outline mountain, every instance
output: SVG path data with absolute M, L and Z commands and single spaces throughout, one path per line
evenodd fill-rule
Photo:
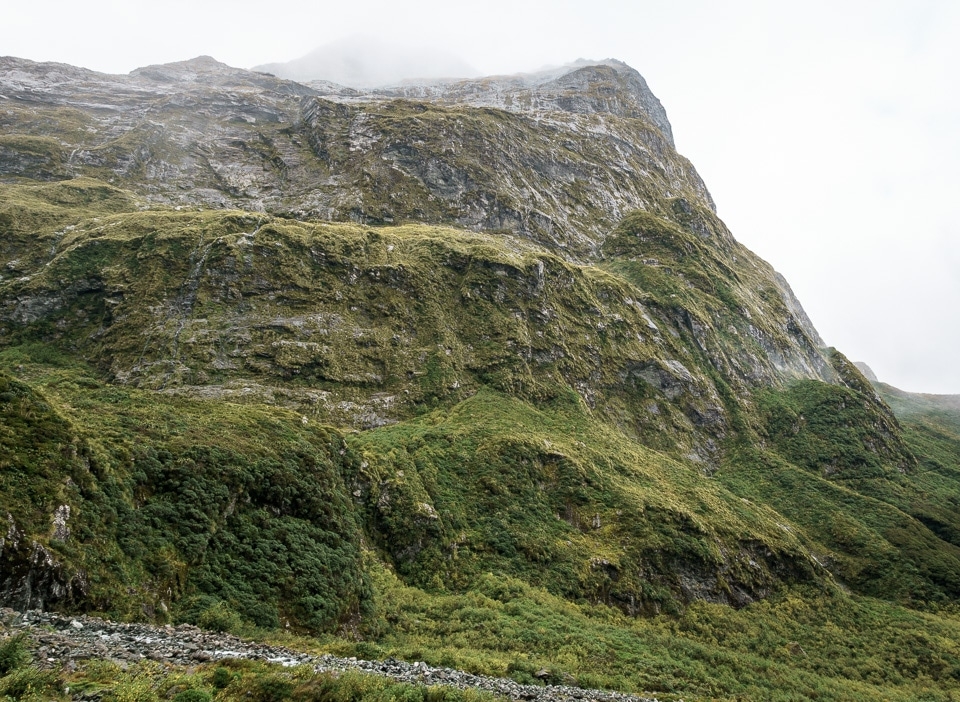
M 426 82 L 370 89 L 288 80 L 199 58 L 116 76 L 13 58 L 0 58 L 0 502 L 9 526 L 0 544 L 0 604 L 102 612 L 118 618 L 336 633 L 355 655 L 396 655 L 531 680 L 541 668 L 583 683 L 715 697 L 783 698 L 790 685 L 824 699 L 948 695 L 960 681 L 960 621 L 952 612 L 960 592 L 960 515 L 957 505 L 960 412 L 954 406 L 906 405 L 822 341 L 783 277 L 733 238 L 692 164 L 676 152 L 667 115 L 638 72 L 619 61 L 581 62 L 537 74 Z M 891 644 L 893 629 L 912 643 Z

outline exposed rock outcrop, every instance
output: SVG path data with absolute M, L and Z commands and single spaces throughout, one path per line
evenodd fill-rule
M 52 606 L 75 605 L 82 601 L 88 589 L 85 573 L 70 574 L 49 549 L 35 540 L 31 539 L 19 529 L 12 516 L 7 514 L 8 527 L 5 536 L 0 537 L 0 606 L 10 607 L 22 611 L 30 609 L 46 609 Z M 62 520 L 55 526 L 61 537 L 65 535 L 66 523 Z

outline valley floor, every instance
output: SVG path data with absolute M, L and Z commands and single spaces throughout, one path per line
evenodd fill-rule
M 492 693 L 498 697 L 514 700 L 535 700 L 543 702 L 569 702 L 577 700 L 656 702 L 652 699 L 612 691 L 590 690 L 558 685 L 524 685 L 509 679 L 477 675 L 451 669 L 434 667 L 422 662 L 410 663 L 393 659 L 374 661 L 330 655 L 313 655 L 284 647 L 246 641 L 230 634 L 202 630 L 192 625 L 158 626 L 136 623 L 119 623 L 88 616 L 72 617 L 38 611 L 29 611 L 21 614 L 4 608 L 0 613 L 0 631 L 8 636 L 0 641 L 0 649 L 18 634 L 25 634 L 37 668 L 62 671 L 66 675 L 79 673 L 84 677 L 90 677 L 89 661 L 116 665 L 115 675 L 123 678 L 122 670 L 132 677 L 147 675 L 152 670 L 158 685 L 176 669 L 206 664 L 210 667 L 242 661 L 257 661 L 285 668 L 301 667 L 297 674 L 302 680 L 309 672 L 336 677 L 349 671 L 381 677 L 404 686 L 437 687 Z M 92 699 L 82 694 L 67 696 L 71 699 Z

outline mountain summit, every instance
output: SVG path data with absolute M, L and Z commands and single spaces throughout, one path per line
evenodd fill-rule
M 664 109 L 639 72 L 619 60 L 589 61 L 581 59 L 573 63 L 537 72 L 466 80 L 406 81 L 404 85 L 378 89 L 373 93 L 391 97 L 419 98 L 451 105 L 483 106 L 528 114 L 574 113 L 579 114 L 608 114 L 621 117 L 643 119 L 653 123 L 673 146 L 672 130 Z

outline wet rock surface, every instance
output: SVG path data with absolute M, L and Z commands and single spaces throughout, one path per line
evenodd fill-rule
M 577 700 L 656 702 L 652 699 L 612 691 L 592 690 L 553 685 L 541 686 L 520 684 L 510 679 L 476 675 L 448 668 L 432 667 L 423 662 L 407 662 L 389 658 L 382 662 L 338 657 L 330 654 L 316 656 L 283 647 L 246 641 L 229 634 L 207 631 L 188 624 L 157 626 L 135 623 L 119 623 L 88 616 L 74 617 L 39 611 L 18 612 L 5 608 L 0 611 L 0 634 L 25 632 L 30 640 L 35 662 L 44 667 L 74 667 L 77 661 L 92 659 L 108 659 L 123 665 L 148 659 L 173 665 L 193 665 L 227 659 L 250 659 L 287 666 L 310 665 L 318 672 L 338 673 L 352 670 L 386 677 L 399 682 L 427 685 L 443 685 L 463 689 L 485 690 L 512 700 L 533 700 L 543 702 L 566 702 Z

